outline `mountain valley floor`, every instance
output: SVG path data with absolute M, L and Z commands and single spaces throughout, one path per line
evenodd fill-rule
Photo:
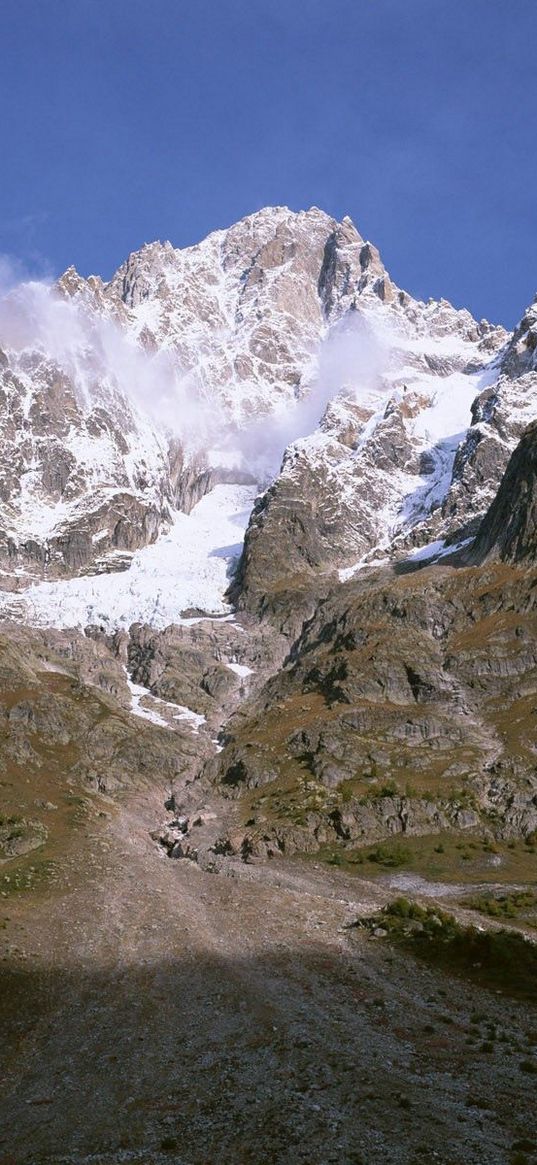
M 281 859 L 249 865 L 231 860 L 222 874 L 205 872 L 190 861 L 170 861 L 148 835 L 148 825 L 161 819 L 165 789 L 135 794 L 105 814 L 98 798 L 57 864 L 54 889 L 3 896 L 2 1029 L 9 1033 L 1 1052 L 4 1074 L 0 1148 L 1 1165 L 117 1165 L 121 1162 L 188 1165 L 232 1163 L 407 1165 L 436 1161 L 446 1165 L 496 1165 L 533 1159 L 535 1116 L 537 1017 L 527 1005 L 434 970 L 352 924 L 394 897 L 384 885 L 312 862 Z

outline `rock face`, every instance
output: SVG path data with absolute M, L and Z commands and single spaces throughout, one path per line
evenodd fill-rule
M 43 844 L 49 831 L 54 846 L 65 823 L 65 811 L 88 795 L 118 796 L 154 785 L 156 772 L 164 782 L 176 772 L 178 737 L 161 729 L 154 731 L 131 712 L 131 697 L 123 668 L 108 650 L 81 635 L 62 632 L 39 633 L 4 622 L 0 628 L 0 683 L 2 694 L 0 721 L 3 825 L 15 825 L 15 838 L 3 837 L 4 850 L 11 839 L 14 857 L 22 850 L 15 848 L 20 833 L 20 845 Z M 23 818 L 18 829 L 22 801 Z M 187 736 L 184 747 L 191 747 Z
M 395 833 L 421 833 L 478 827 L 499 837 L 533 832 L 537 826 L 537 805 L 532 712 L 537 674 L 537 616 L 531 574 L 500 566 L 483 570 L 432 566 L 416 573 L 399 574 L 388 568 L 363 573 L 358 581 L 338 586 L 321 602 L 283 668 L 227 722 L 225 750 L 210 764 L 210 774 L 232 796 L 245 798 L 252 826 L 247 832 L 252 848 L 308 849 L 340 839 L 357 845 Z
M 318 585 L 321 576 L 338 568 L 344 578 L 371 560 L 402 557 L 431 541 L 438 550 L 472 538 L 493 499 L 512 452 L 537 411 L 534 334 L 537 330 L 535 303 L 509 340 L 484 323 L 472 326 L 465 313 L 456 313 L 447 303 L 419 305 L 400 292 L 380 306 L 355 269 L 349 284 L 354 290 L 353 305 L 330 332 L 330 341 L 353 334 L 360 316 L 359 337 L 364 337 L 364 321 L 388 346 L 364 367 L 357 345 L 347 380 L 354 393 L 341 392 L 329 402 L 317 431 L 288 447 L 279 475 L 256 505 L 246 537 L 240 572 L 240 603 L 249 610 L 269 611 L 292 578 L 297 590 Z
M 497 494 L 481 525 L 469 555 L 471 561 L 482 562 L 489 558 L 499 558 L 504 561 L 529 565 L 535 563 L 537 556 L 537 423 L 533 422 L 528 428 L 511 457 Z
M 154 541 L 179 500 L 186 508 L 204 474 L 203 466 L 183 466 L 163 436 L 143 422 L 126 399 L 113 390 L 111 380 L 99 383 L 86 403 L 82 395 L 81 377 L 63 367 L 68 358 L 52 359 L 46 352 L 7 351 L 0 377 L 0 428 L 2 444 L 0 463 L 0 561 L 5 587 L 41 575 L 70 577 L 91 569 L 114 569 L 118 551 L 130 551 Z
M 125 662 L 134 681 L 149 689 L 154 696 L 186 706 L 205 718 L 216 729 L 244 697 L 253 683 L 257 686 L 275 670 L 285 654 L 286 642 L 274 635 L 271 629 L 252 625 L 238 628 L 232 623 L 200 623 L 189 626 L 170 627 L 160 633 L 147 626 L 133 625 L 128 635 L 115 636 L 110 646 L 116 651 L 122 643 L 125 647 Z
M 447 304 L 418 305 L 402 292 L 380 303 L 373 287 L 356 270 L 346 286 L 354 292 L 349 306 L 339 304 L 340 314 L 320 357 L 320 378 L 330 379 L 335 363 L 340 391 L 325 408 L 318 430 L 287 448 L 280 473 L 255 508 L 246 538 L 241 573 L 243 603 L 250 609 L 263 609 L 286 575 L 309 576 L 392 554 L 435 540 L 467 536 L 468 518 L 485 511 L 516 437 L 515 430 L 503 433 L 481 474 L 481 490 L 467 489 L 468 498 L 454 503 L 456 483 L 477 470 L 461 469 L 462 447 L 472 420 L 472 405 L 482 384 L 497 378 L 496 364 L 489 356 L 504 342 L 502 332 L 474 322 L 464 313 L 457 313 Z M 271 565 L 266 562 L 266 545 L 278 547 Z

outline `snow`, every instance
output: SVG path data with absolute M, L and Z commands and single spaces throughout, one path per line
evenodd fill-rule
M 378 550 L 386 550 L 394 538 L 415 526 L 441 505 L 451 486 L 455 456 L 472 422 L 472 405 L 479 393 L 494 380 L 497 373 L 496 360 L 477 372 L 455 372 L 439 375 L 421 370 L 404 369 L 404 384 L 401 371 L 392 384 L 389 403 L 398 402 L 404 408 L 406 400 L 408 414 L 405 419 L 405 428 L 416 456 L 409 463 L 409 469 L 395 465 L 387 471 L 377 468 L 377 477 L 386 481 L 386 502 L 377 510 Z M 386 401 L 385 396 L 380 405 L 366 423 L 353 455 L 357 461 L 364 455 L 367 461 L 370 439 L 385 417 Z M 363 565 L 370 565 L 361 561 L 339 574 L 343 582 Z M 416 472 L 421 454 L 426 454 L 430 463 L 429 472 Z M 348 485 L 351 491 L 356 488 L 351 477 Z M 458 339 L 454 337 L 454 349 L 456 353 Z
M 474 541 L 473 536 L 448 545 L 444 540 L 436 540 L 426 545 L 412 550 L 407 557 L 414 562 L 419 561 L 435 560 L 451 555 L 469 545 Z
M 186 720 L 192 727 L 195 732 L 198 732 L 201 725 L 206 723 L 206 718 L 204 715 L 195 713 L 193 710 L 181 705 L 177 705 L 178 713 L 172 717 L 176 720 Z
M 253 674 L 253 669 L 245 665 L 240 664 L 235 662 L 226 663 L 226 667 L 240 677 L 243 678 L 247 677 L 249 675 Z
M 439 559 L 453 554 L 471 544 L 475 540 L 471 537 L 461 541 L 447 545 L 443 539 L 433 541 L 423 546 L 412 549 L 406 556 L 407 560 L 414 562 L 435 562 Z M 389 557 L 373 558 L 369 555 L 365 555 L 355 564 L 338 570 L 339 582 L 346 582 L 363 569 L 379 567 L 387 564 L 392 561 Z
M 414 337 L 397 337 L 397 346 L 408 352 L 423 355 L 437 356 L 442 355 L 451 357 L 455 354 L 459 354 L 467 359 L 474 355 L 475 349 L 475 343 L 450 330 L 445 336 L 424 336 L 420 334 Z
M 408 556 L 413 562 L 425 560 L 436 557 L 444 550 L 445 544 L 445 540 L 436 540 L 421 547 L 412 550 Z
M 205 716 L 197 713 L 185 706 L 166 701 L 153 695 L 150 690 L 143 686 L 135 683 L 127 676 L 127 683 L 132 696 L 131 713 L 149 721 L 158 726 L 173 730 L 173 725 L 169 720 L 186 721 L 193 732 L 198 733 L 201 726 L 207 722 Z M 158 706 L 167 711 L 168 715 L 167 719 L 157 711 Z M 146 707 L 140 701 L 149 699 L 154 707 Z
M 360 571 L 367 568 L 376 568 L 385 565 L 391 561 L 389 557 L 371 558 L 368 553 L 354 564 L 348 567 L 339 569 L 338 572 L 339 581 L 344 582 L 348 581 L 356 574 Z
M 378 565 L 392 542 L 436 511 L 450 489 L 455 454 L 471 423 L 471 404 L 486 384 L 495 384 L 507 403 L 511 428 L 533 418 L 535 393 L 525 388 L 515 394 L 509 380 L 501 388 L 501 335 L 485 346 L 471 316 L 443 301 L 424 304 L 404 295 L 384 304 L 355 266 L 361 308 L 373 346 L 339 326 L 356 302 L 353 284 L 338 292 L 336 308 L 328 320 L 300 256 L 321 253 L 335 223 L 317 208 L 296 215 L 286 207 L 266 208 L 180 252 L 169 243 L 146 244 L 106 284 L 78 279 L 79 291 L 58 297 L 38 285 L 24 293 L 21 310 L 26 351 L 13 338 L 16 379 L 6 380 L 7 418 L 21 416 L 26 423 L 4 428 L 19 485 L 3 508 L 3 527 L 18 545 L 31 538 L 42 544 L 85 522 L 93 538 L 95 574 L 66 581 L 37 582 L 17 595 L 0 592 L 0 613 L 58 627 L 101 626 L 108 631 L 142 621 L 158 628 L 203 618 L 233 619 L 225 597 L 232 565 L 239 554 L 255 491 L 241 485 L 218 486 L 188 515 L 175 512 L 157 542 L 133 554 L 110 551 L 107 524 L 118 494 L 127 491 L 156 510 L 160 524 L 167 522 L 173 490 L 168 457 L 168 429 L 182 442 L 186 458 L 203 450 L 209 465 L 276 473 L 284 444 L 299 436 L 284 457 L 284 474 L 308 457 L 313 475 L 320 468 L 348 522 L 348 561 L 359 560 L 339 573 L 343 581 L 362 567 Z M 33 417 L 39 417 L 59 374 L 67 376 L 74 403 L 50 433 L 63 444 L 74 467 L 63 501 L 46 484 L 43 468 L 54 461 L 40 431 L 32 432 Z M 280 263 L 263 265 L 264 247 L 280 237 L 297 241 Z M 391 448 L 385 436 L 396 409 L 404 442 Z M 361 241 L 342 247 L 340 260 L 352 270 Z M 372 519 L 365 533 L 359 510 L 370 492 Z M 261 264 L 262 279 L 250 280 L 252 256 Z M 228 667 L 242 679 L 252 671 L 232 661 Z M 446 532 L 450 523 L 435 521 L 435 532 Z M 197 613 L 189 620 L 180 613 L 190 607 Z M 316 423 L 329 400 L 329 413 Z
M 181 613 L 189 608 L 200 610 L 200 616 L 230 617 L 231 609 L 225 598 L 232 570 L 241 551 L 245 530 L 257 491 L 252 486 L 218 485 L 187 514 L 176 512 L 170 530 L 153 544 L 135 552 L 128 570 L 65 580 L 41 582 L 29 587 L 20 598 L 30 622 L 43 626 L 82 628 L 94 623 L 108 630 L 128 627 L 134 622 L 147 623 L 159 630 L 173 623 L 190 623 L 194 619 L 184 618 Z M 14 597 L 0 593 L 0 614 Z
M 461 440 L 471 421 L 471 407 L 477 395 L 487 386 L 494 382 L 496 371 L 496 362 L 492 361 L 493 369 L 489 366 L 481 371 L 474 373 L 455 372 L 440 379 L 430 397 L 430 404 L 417 417 L 413 427 L 415 436 L 431 443 L 447 440 L 453 442 Z
M 150 691 L 144 687 L 136 684 L 129 679 L 128 684 L 132 698 L 131 713 L 161 727 L 169 729 L 173 726 L 153 709 L 144 707 L 141 703 L 141 700 L 151 695 Z

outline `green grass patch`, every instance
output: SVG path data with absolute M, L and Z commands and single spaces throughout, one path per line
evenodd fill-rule
M 483 931 L 462 925 L 451 915 L 435 907 L 424 907 L 404 897 L 398 897 L 370 919 L 360 920 L 359 925 L 373 930 L 379 927 L 388 931 L 389 938 L 431 965 L 464 977 L 485 987 L 535 1004 L 537 997 L 537 946 L 522 935 L 512 930 Z M 534 1066 L 537 1073 L 537 1062 L 532 1059 L 524 1062 Z M 533 1066 L 520 1069 L 532 1073 Z
M 405 864 L 406 856 L 405 847 L 397 842 L 386 842 L 376 845 L 367 855 L 368 861 L 385 868 L 398 868 Z
M 396 868 L 420 875 L 432 881 L 461 885 L 461 891 L 467 883 L 520 883 L 532 890 L 537 883 L 537 862 L 535 854 L 531 853 L 522 839 L 491 843 L 490 838 L 478 832 L 464 834 L 446 831 L 439 834 L 430 834 L 418 836 L 397 835 L 377 843 L 350 848 L 339 844 L 328 846 L 313 855 L 315 861 L 323 860 L 332 863 L 335 851 L 340 854 L 338 862 L 344 870 L 369 878 L 378 877 L 383 871 Z M 461 905 L 470 906 L 469 900 L 461 900 Z
M 21 863 L 18 868 L 9 867 L 7 872 L 0 874 L 0 894 L 3 899 L 50 885 L 57 873 L 57 864 L 51 860 L 36 858 L 35 851 L 29 855 L 33 862 Z
M 537 921 L 537 918 L 531 918 L 537 910 L 537 893 L 532 890 L 523 890 L 502 894 L 487 893 L 461 899 L 461 905 L 479 912 L 491 918 L 506 919 L 517 919 L 528 917 L 529 921 Z

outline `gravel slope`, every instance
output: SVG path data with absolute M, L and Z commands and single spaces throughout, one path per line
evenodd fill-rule
M 386 890 L 330 870 L 280 863 L 229 868 L 230 877 L 205 873 L 188 861 L 170 862 L 149 839 L 147 831 L 161 812 L 157 793 L 139 798 L 89 833 L 65 859 L 62 884 L 56 896 L 29 910 L 23 897 L 8 903 L 2 994 L 4 1098 L 0 1112 L 0 1162 L 4 1165 L 58 1165 L 62 1162 L 204 1163 L 366 1163 L 370 1165 L 438 1161 L 448 1165 L 501 1165 L 510 1159 L 510 1146 L 533 1132 L 535 1078 L 520 1071 L 533 1018 L 523 1006 L 437 975 L 345 925 L 384 900 Z M 498 1025 L 492 1053 L 480 1051 L 490 1023 Z

